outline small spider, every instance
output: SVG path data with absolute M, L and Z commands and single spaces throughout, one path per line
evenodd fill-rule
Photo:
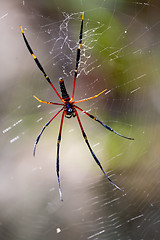
M 80 54 L 82 41 L 83 25 L 84 17 L 84 13 L 83 11 L 82 16 L 81 25 L 79 38 L 79 42 L 77 50 L 76 63 L 74 74 L 74 81 L 73 86 L 72 97 L 69 96 L 65 87 L 64 80 L 63 78 L 60 78 L 59 81 L 61 93 L 61 97 L 60 95 L 52 83 L 50 79 L 44 70 L 42 66 L 37 58 L 34 54 L 27 40 L 23 31 L 22 26 L 20 28 L 26 45 L 29 51 L 36 63 L 38 67 L 42 72 L 44 76 L 55 92 L 62 103 L 47 102 L 39 99 L 35 96 L 34 96 L 39 102 L 49 104 L 62 106 L 62 108 L 44 125 L 42 129 L 35 142 L 34 146 L 33 155 L 35 156 L 36 147 L 38 143 L 43 132 L 50 123 L 62 112 L 62 116 L 61 120 L 60 127 L 57 144 L 57 156 L 56 169 L 58 180 L 60 199 L 62 201 L 63 201 L 59 174 L 59 150 L 60 146 L 62 129 L 64 118 L 64 117 L 69 118 L 73 117 L 77 117 L 78 122 L 84 139 L 94 159 L 104 174 L 108 179 L 117 189 L 121 190 L 109 177 L 104 170 L 101 164 L 96 156 L 93 151 L 89 143 L 81 122 L 77 111 L 78 110 L 99 123 L 104 127 L 110 131 L 122 137 L 131 140 L 135 140 L 132 138 L 130 138 L 122 135 L 117 132 L 107 125 L 103 123 L 95 117 L 87 112 L 83 110 L 75 104 L 93 99 L 97 97 L 101 94 L 105 92 L 107 89 L 105 89 L 98 94 L 94 96 L 77 101 L 73 101 L 75 91 L 76 79 L 77 79 L 78 67 L 80 60 Z

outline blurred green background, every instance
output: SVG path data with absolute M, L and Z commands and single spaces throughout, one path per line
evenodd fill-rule
M 1 84 L 0 93 L 1 130 L 0 147 L 0 239 L 72 239 L 159 239 L 160 234 L 159 199 L 160 193 L 159 160 L 160 150 L 159 146 L 160 118 L 160 72 L 159 68 L 160 56 L 160 5 L 159 1 L 127 1 L 123 0 L 53 1 L 29 1 L 10 1 L 2 0 L 0 14 L 1 37 L 0 80 Z M 22 25 L 28 40 L 55 86 L 59 92 L 58 78 L 64 76 L 68 92 L 72 91 L 77 43 L 79 34 L 82 10 L 85 12 L 83 41 L 81 61 L 75 95 L 76 100 L 92 96 L 106 88 L 110 91 L 96 99 L 79 105 L 123 135 L 136 138 L 132 142 L 121 138 L 109 132 L 92 120 L 80 114 L 84 128 L 93 149 L 108 174 L 116 184 L 122 188 L 124 192 L 117 191 L 105 178 L 92 158 L 84 142 L 76 119 L 65 119 L 62 137 L 60 160 L 60 173 L 64 202 L 60 203 L 55 169 L 56 153 L 56 145 L 60 121 L 58 116 L 44 133 L 37 147 L 36 159 L 32 157 L 34 142 L 45 123 L 60 109 L 49 105 L 40 104 L 31 96 L 35 95 L 43 100 L 57 102 L 57 98 L 32 59 L 21 36 L 20 27 Z

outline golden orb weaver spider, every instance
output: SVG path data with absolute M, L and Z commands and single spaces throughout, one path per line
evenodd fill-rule
M 87 98 L 77 101 L 73 101 L 74 97 L 76 82 L 78 70 L 78 66 L 80 61 L 80 54 L 82 41 L 83 27 L 84 16 L 84 12 L 83 11 L 82 15 L 80 31 L 78 49 L 77 47 L 76 64 L 74 74 L 74 79 L 72 95 L 71 99 L 65 87 L 64 80 L 65 79 L 61 78 L 59 80 L 60 88 L 62 96 L 60 96 L 60 95 L 52 83 L 50 79 L 44 70 L 41 64 L 37 58 L 34 54 L 27 40 L 23 31 L 22 26 L 20 27 L 24 41 L 29 51 L 36 63 L 38 67 L 44 75 L 44 76 L 55 92 L 60 100 L 62 101 L 62 103 L 58 103 L 48 102 L 41 100 L 34 96 L 39 102 L 48 104 L 59 105 L 63 107 L 44 125 L 42 129 L 35 142 L 34 146 L 33 155 L 35 156 L 36 147 L 38 143 L 43 132 L 50 123 L 62 112 L 61 122 L 60 123 L 60 127 L 57 144 L 57 154 L 56 169 L 58 181 L 60 200 L 63 201 L 59 174 L 59 150 L 60 146 L 62 129 L 64 118 L 64 117 L 69 118 L 73 117 L 77 117 L 78 122 L 84 139 L 90 151 L 92 156 L 104 174 L 111 183 L 114 186 L 118 189 L 121 190 L 121 188 L 116 185 L 109 177 L 104 170 L 101 164 L 96 156 L 93 151 L 89 143 L 81 122 L 77 111 L 78 110 L 82 112 L 92 119 L 96 121 L 102 125 L 104 127 L 110 131 L 122 137 L 130 140 L 134 140 L 134 138 L 130 138 L 122 135 L 117 132 L 107 125 L 103 123 L 95 117 L 87 112 L 83 110 L 74 103 L 77 103 L 87 101 L 95 98 L 106 91 L 108 89 L 105 89 L 96 95 L 91 97 Z

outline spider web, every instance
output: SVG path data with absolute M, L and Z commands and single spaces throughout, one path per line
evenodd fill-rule
M 17 0 L 12 3 L 3 0 L 0 12 L 1 36 L 1 70 L 1 133 L 0 144 L 1 148 L 0 185 L 0 239 L 6 240 L 23 239 L 97 239 L 148 240 L 152 239 L 156 240 L 160 237 L 159 188 L 159 117 L 160 113 L 159 102 L 159 62 L 160 42 L 159 37 L 160 19 L 159 14 L 160 6 L 159 1 L 119 1 L 115 0 L 81 1 L 75 3 L 71 1 L 51 3 L 50 2 L 22 1 Z M 111 179 L 125 191 L 120 191 L 114 188 L 99 169 L 92 158 L 83 139 L 76 119 L 65 119 L 60 150 L 60 174 L 64 203 L 60 202 L 55 168 L 56 154 L 56 144 L 61 117 L 57 117 L 44 133 L 37 147 L 36 158 L 32 157 L 34 141 L 45 123 L 58 111 L 58 107 L 40 104 L 31 95 L 35 95 L 41 99 L 48 101 L 58 101 L 56 96 L 41 74 L 27 50 L 22 38 L 19 26 L 22 25 L 30 44 L 56 88 L 59 92 L 58 78 L 64 77 L 68 93 L 72 93 L 76 53 L 81 21 L 81 12 L 85 11 L 83 39 L 80 62 L 75 94 L 75 100 L 81 99 L 92 96 L 107 88 L 107 92 L 92 100 L 79 104 L 80 107 L 125 136 L 134 137 L 136 141 L 125 140 L 106 130 L 96 122 L 80 113 L 81 120 L 93 150 Z

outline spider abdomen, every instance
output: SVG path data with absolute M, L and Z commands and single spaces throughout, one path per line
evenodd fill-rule
M 61 92 L 62 94 L 62 99 L 66 100 L 70 100 L 70 98 L 69 94 L 68 94 L 64 83 L 64 79 L 60 78 L 59 80 Z

